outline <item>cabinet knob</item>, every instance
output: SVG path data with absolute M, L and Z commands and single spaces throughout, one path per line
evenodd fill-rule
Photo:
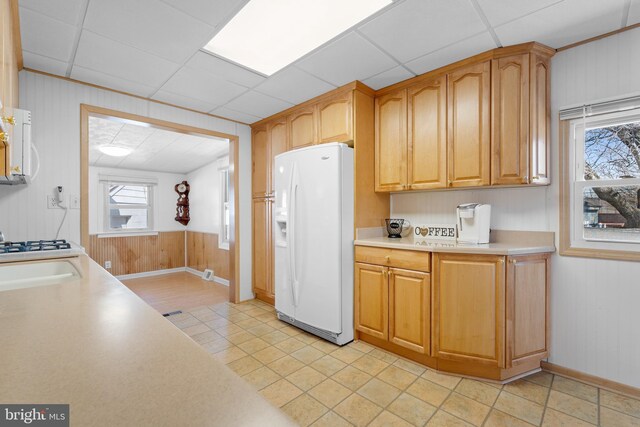
M 390 261 L 390 256 L 388 255 L 384 257 L 386 258 L 385 259 L 388 264 Z
M 516 260 L 515 259 L 511 259 L 508 261 L 512 264 L 515 264 L 516 262 Z
M 539 180 L 539 176 L 534 176 L 533 175 L 532 180 Z

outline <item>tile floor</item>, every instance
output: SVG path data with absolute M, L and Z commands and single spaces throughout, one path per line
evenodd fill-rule
M 226 303 L 192 309 L 168 319 L 223 363 L 254 386 L 261 394 L 303 426 L 525 426 L 640 426 L 640 401 L 562 377 L 542 372 L 503 386 L 440 374 L 361 342 L 355 342 L 341 348 L 277 320 L 273 307 L 256 300 L 237 305 Z

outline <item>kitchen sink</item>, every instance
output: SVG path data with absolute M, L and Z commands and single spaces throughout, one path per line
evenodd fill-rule
M 30 262 L 0 265 L 0 292 L 9 290 L 52 285 L 59 284 L 79 279 L 81 276 L 77 269 L 68 261 L 53 261 L 29 263 Z

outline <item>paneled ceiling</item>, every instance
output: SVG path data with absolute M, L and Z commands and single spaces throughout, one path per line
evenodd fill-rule
M 181 133 L 126 121 L 96 117 L 89 117 L 89 165 L 95 166 L 137 170 L 155 171 L 185 174 L 211 163 L 219 157 L 228 153 L 229 143 L 227 139 Z M 133 151 L 125 157 L 115 157 L 104 154 L 99 150 L 99 146 L 109 146 L 127 147 Z
M 390 6 L 268 78 L 202 51 L 202 47 L 246 4 L 244 0 L 19 0 L 22 41 L 25 67 L 87 82 L 247 123 L 251 123 L 354 80 L 360 80 L 374 89 L 383 87 L 492 48 L 531 41 L 536 41 L 557 48 L 640 22 L 640 0 L 397 0 Z

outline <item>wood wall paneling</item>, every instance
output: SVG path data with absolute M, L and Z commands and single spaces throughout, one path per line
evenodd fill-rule
M 217 233 L 207 233 L 191 231 L 186 231 L 187 261 L 186 266 L 201 272 L 207 269 L 213 269 L 215 276 L 228 280 L 230 276 L 229 271 L 229 251 L 224 249 L 220 249 L 218 241 L 219 237 Z

